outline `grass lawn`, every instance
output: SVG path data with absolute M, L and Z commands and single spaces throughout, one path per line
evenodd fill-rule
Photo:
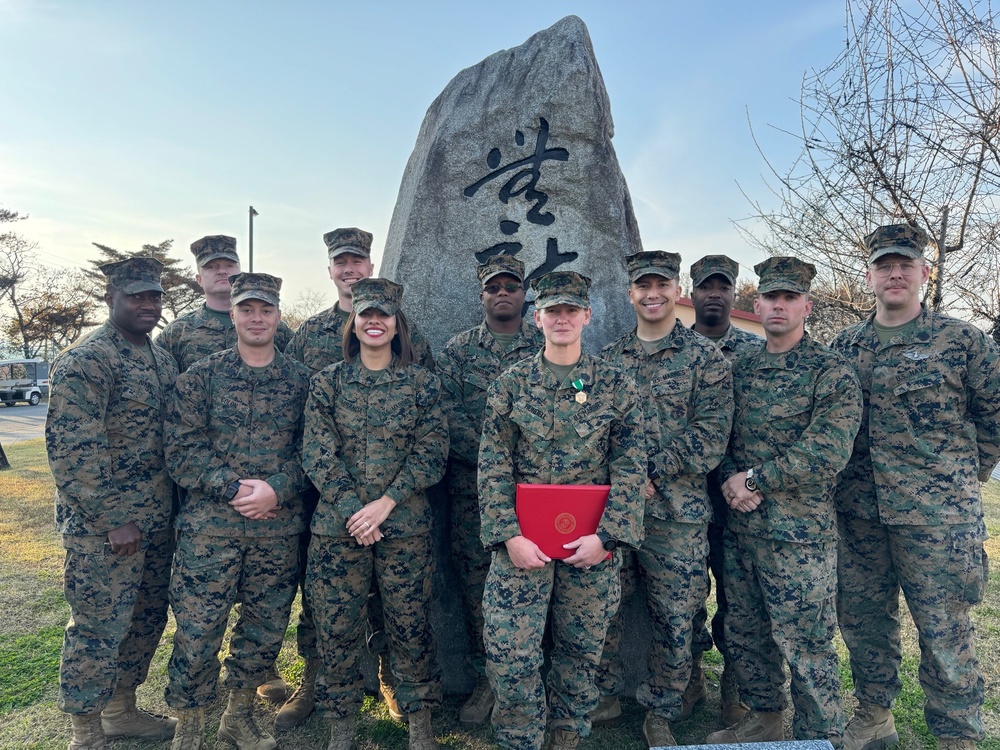
M 6 451 L 13 469 L 0 473 L 0 727 L 0 748 L 64 749 L 70 737 L 70 719 L 55 708 L 62 629 L 70 614 L 61 591 L 63 551 L 52 528 L 53 487 L 45 459 L 43 440 L 23 441 Z M 988 687 L 984 715 L 989 737 L 979 747 L 1000 750 L 1000 662 L 993 659 L 1000 651 L 1000 570 L 994 565 L 985 601 L 974 610 L 980 663 Z M 935 748 L 923 718 L 923 695 L 917 683 L 918 653 L 914 629 L 907 615 L 904 633 L 903 691 L 894 709 L 902 749 Z M 390 718 L 381 703 L 369 698 L 360 719 L 359 748 L 401 750 L 406 747 L 406 729 Z M 706 656 L 710 679 L 709 700 L 688 720 L 675 726 L 676 739 L 683 744 L 695 744 L 720 726 L 718 682 L 722 659 L 714 651 Z M 495 747 L 488 727 L 469 732 L 458 724 L 456 716 L 462 697 L 452 697 L 434 720 L 435 732 L 443 746 L 457 750 L 484 750 Z M 616 729 L 598 729 L 580 746 L 585 750 L 645 750 L 641 734 L 643 711 L 630 699 L 624 702 L 626 720 Z M 151 669 L 150 679 L 140 690 L 141 705 L 166 713 L 163 697 L 173 624 L 171 619 Z M 314 717 L 302 728 L 276 736 L 283 748 L 325 749 L 328 731 L 323 721 Z M 994 561 L 1000 558 L 1000 482 L 991 482 L 985 489 L 988 528 L 992 538 L 986 547 Z M 296 684 L 302 669 L 295 653 L 293 623 L 278 663 L 286 679 Z M 843 643 L 839 644 L 846 707 L 851 711 L 850 676 Z M 214 730 L 225 701 L 221 697 L 211 712 L 206 747 L 215 747 Z M 169 743 L 116 742 L 114 748 L 169 748 Z

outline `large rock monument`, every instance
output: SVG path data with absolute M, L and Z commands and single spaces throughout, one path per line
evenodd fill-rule
M 611 142 L 614 131 L 610 103 L 585 24 L 577 16 L 568 16 L 515 48 L 502 51 L 459 73 L 429 107 L 405 170 L 387 238 L 380 274 L 406 285 L 404 307 L 438 351 L 453 334 L 482 322 L 475 265 L 498 253 L 517 255 L 533 278 L 555 269 L 578 271 L 592 278 L 593 321 L 583 336 L 586 349 L 593 352 L 634 326 L 634 314 L 626 298 L 627 278 L 624 257 L 642 249 L 629 193 Z

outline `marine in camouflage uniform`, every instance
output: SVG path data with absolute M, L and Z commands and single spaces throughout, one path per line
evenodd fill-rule
M 408 360 L 406 349 L 379 352 L 385 364 L 368 358 L 368 350 L 363 348 L 313 376 L 306 413 L 302 463 L 321 497 L 312 519 L 306 583 L 315 618 L 322 665 L 316 685 L 316 705 L 332 721 L 331 748 L 337 735 L 345 748 L 354 732 L 351 718 L 363 701 L 363 682 L 358 663 L 364 639 L 366 599 L 374 579 L 381 596 L 400 713 L 410 715 L 410 747 L 414 748 L 417 717 L 426 717 L 424 742 L 435 746 L 429 734 L 430 710 L 441 706 L 441 684 L 430 620 L 432 567 L 431 514 L 425 490 L 443 477 L 448 453 L 448 431 L 440 400 L 440 383 L 435 373 Z M 395 322 L 393 345 L 403 345 L 399 307 L 403 288 L 386 279 L 360 279 L 354 286 L 354 309 L 360 323 L 363 313 L 377 311 Z M 392 503 L 380 522 L 377 509 Z
M 488 388 L 503 370 L 540 350 L 545 339 L 533 320 L 522 317 L 525 269 L 522 262 L 510 255 L 496 255 L 477 268 L 486 318 L 480 325 L 458 334 L 447 343 L 436 362 L 442 385 L 442 399 L 450 430 L 449 492 L 451 504 L 451 531 L 452 557 L 461 587 L 465 610 L 469 649 L 467 660 L 477 679 L 474 692 L 458 714 L 462 723 L 475 725 L 487 720 L 493 704 L 493 696 L 485 675 L 482 604 L 483 590 L 492 555 L 484 549 L 480 540 L 480 522 L 476 467 Z
M 206 356 L 235 346 L 237 337 L 229 311 L 228 275 L 240 272 L 240 263 L 236 248 L 236 239 L 225 235 L 205 236 L 191 244 L 191 252 L 195 255 L 197 271 L 196 280 L 206 291 L 206 302 L 199 308 L 179 317 L 166 326 L 155 341 L 173 356 L 181 373 Z M 282 351 L 292 335 L 291 329 L 282 321 L 275 336 L 275 346 Z
M 836 495 L 840 540 L 838 611 L 841 631 L 849 649 L 858 708 L 845 736 L 845 747 L 857 750 L 867 745 L 896 741 L 890 707 L 900 691 L 900 657 L 899 593 L 901 588 L 919 634 L 921 653 L 919 679 L 926 696 L 925 719 L 942 747 L 971 747 L 985 735 L 980 713 L 985 688 L 976 660 L 970 608 L 982 600 L 988 576 L 980 486 L 1000 458 L 1000 357 L 995 343 L 971 324 L 920 307 L 920 288 L 930 273 L 922 255 L 929 239 L 922 229 L 903 224 L 880 227 L 864 240 L 869 254 L 868 282 L 876 293 L 876 311 L 868 320 L 844 330 L 832 344 L 858 372 L 864 394 L 865 412 L 850 464 L 841 477 Z
M 720 682 L 723 725 L 730 726 L 744 717 L 748 709 L 741 700 L 734 670 L 731 666 L 726 647 L 724 624 L 728 606 L 724 582 L 724 534 L 729 509 L 722 495 L 718 468 L 708 473 L 706 480 L 714 516 L 708 527 L 709 565 L 714 581 L 716 611 L 712 618 L 710 633 L 707 626 L 708 616 L 706 605 L 702 605 L 695 617 L 692 650 L 692 677 L 684 696 L 684 706 L 686 710 L 705 698 L 706 692 L 704 672 L 701 667 L 702 654 L 715 646 L 723 657 L 724 667 Z M 763 337 L 735 326 L 730 320 L 740 264 L 725 255 L 710 255 L 697 260 L 690 268 L 692 283 L 691 299 L 695 312 L 695 322 L 692 329 L 710 339 L 730 363 L 746 353 L 759 351 L 764 343 Z
M 679 254 L 655 251 L 638 253 L 626 258 L 630 282 L 628 294 L 637 315 L 637 329 L 605 348 L 603 357 L 623 368 L 637 383 L 644 406 L 651 494 L 647 492 L 644 517 L 645 541 L 636 553 L 639 577 L 644 590 L 653 633 L 648 673 L 636 692 L 638 702 L 648 710 L 643 732 L 651 748 L 674 744 L 670 723 L 690 713 L 691 707 L 682 705 L 682 696 L 691 676 L 692 625 L 696 613 L 703 604 L 710 588 L 706 563 L 708 551 L 707 528 L 713 513 L 705 486 L 705 474 L 716 467 L 725 453 L 732 422 L 733 401 L 731 368 L 722 353 L 703 337 L 677 323 L 673 310 L 680 291 L 677 281 L 681 259 Z M 618 660 L 618 637 L 605 644 L 601 667 Z M 621 633 L 621 612 L 610 631 Z
M 497 700 L 491 720 L 500 746 L 518 750 L 538 750 L 547 724 L 551 731 L 549 748 L 573 748 L 590 730 L 589 712 L 597 706 L 599 696 L 594 680 L 609 621 L 619 605 L 621 545 L 638 546 L 642 540 L 643 495 L 646 482 L 646 446 L 637 386 L 620 367 L 581 353 L 580 335 L 589 318 L 589 279 L 574 272 L 552 272 L 535 280 L 535 319 L 547 337 L 544 351 L 507 369 L 489 389 L 478 466 L 482 543 L 493 553 L 483 604 L 487 672 Z M 540 484 L 609 484 L 610 494 L 596 534 L 579 537 L 571 557 L 553 562 L 521 534 L 515 511 L 515 487 L 517 482 Z M 551 667 L 547 679 L 549 708 L 540 675 L 543 659 L 541 643 L 551 606 Z
M 61 354 L 54 360 L 45 436 L 50 468 L 56 485 L 55 521 L 66 550 L 64 592 L 72 613 L 64 637 L 59 683 L 58 707 L 73 716 L 74 736 L 71 748 L 104 748 L 105 737 L 140 736 L 163 739 L 173 734 L 173 723 L 135 709 L 135 688 L 143 682 L 167 619 L 167 588 L 173 544 L 171 513 L 172 486 L 163 461 L 163 422 L 177 370 L 171 357 L 148 339 L 161 314 L 161 264 L 153 258 L 134 258 L 100 267 L 108 282 L 109 321 Z M 103 728 L 100 714 L 107 707 Z
M 743 698 L 752 710 L 738 724 L 707 736 L 707 744 L 783 740 L 782 712 L 786 705 L 784 661 L 790 668 L 794 739 L 827 739 L 837 747 L 841 743 L 844 726 L 836 650 L 833 641 L 837 625 L 835 609 L 837 553 L 833 495 L 837 474 L 846 466 L 861 417 L 861 395 L 856 376 L 846 362 L 805 334 L 803 323 L 811 308 L 807 293 L 816 268 L 795 258 L 773 257 L 754 267 L 760 277 L 755 305 L 767 335 L 767 347 L 744 357 L 733 364 L 735 409 L 732 437 L 719 473 L 726 478 L 722 489 L 731 510 L 726 533 L 725 580 L 730 608 L 725 625 L 729 657 L 736 667 Z
M 361 279 L 371 277 L 374 267 L 370 258 L 373 235 L 359 228 L 337 228 L 323 235 L 329 261 L 328 272 L 337 289 L 338 299 L 334 306 L 307 319 L 296 330 L 284 350 L 285 354 L 305 364 L 315 373 L 344 359 L 343 344 L 344 329 L 352 309 L 352 284 Z M 313 489 L 307 495 L 307 528 L 300 540 L 302 603 L 297 630 L 298 653 L 306 662 L 303 684 L 276 717 L 276 727 L 289 728 L 303 723 L 313 711 L 313 691 L 319 657 L 314 619 L 305 588 L 305 565 L 310 541 L 309 520 L 319 497 Z M 377 588 L 373 581 L 369 609 L 369 626 L 367 636 L 372 652 L 378 655 L 380 690 L 395 718 L 401 719 L 393 694 L 393 679 L 389 661 L 382 607 Z M 434 365 L 429 344 L 422 334 L 411 324 L 410 337 L 417 363 L 433 371 Z
M 298 578 L 298 536 L 305 525 L 301 493 L 307 485 L 300 458 L 303 415 L 310 374 L 307 367 L 280 354 L 273 342 L 279 319 L 280 278 L 260 273 L 241 273 L 232 277 L 232 299 L 238 346 L 203 358 L 179 377 L 168 424 L 165 458 L 173 478 L 187 493 L 177 520 L 178 540 L 170 586 L 170 600 L 177 626 L 168 672 L 167 704 L 180 711 L 181 723 L 175 743 L 187 734 L 200 738 L 204 727 L 204 709 L 215 700 L 219 667 L 217 658 L 231 608 L 241 602 L 231 640 L 223 685 L 230 690 L 230 700 L 219 731 L 220 740 L 255 742 L 253 748 L 276 747 L 273 740 L 253 724 L 250 713 L 254 691 L 273 664 L 283 641 Z

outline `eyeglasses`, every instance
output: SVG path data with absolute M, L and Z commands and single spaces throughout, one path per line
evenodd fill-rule
M 501 288 L 508 293 L 511 294 L 523 289 L 521 284 L 514 282 L 507 282 L 501 285 L 499 284 L 489 284 L 483 287 L 483 291 L 488 294 L 493 295 L 498 293 Z
M 894 269 L 898 267 L 901 274 L 905 276 L 911 276 L 920 272 L 923 264 L 915 260 L 905 260 L 896 262 L 876 262 L 871 269 L 873 274 L 878 277 L 887 277 L 891 275 Z

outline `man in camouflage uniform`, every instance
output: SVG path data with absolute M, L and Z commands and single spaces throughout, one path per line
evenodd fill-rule
M 482 595 L 491 557 L 480 542 L 480 519 L 476 478 L 480 436 L 488 388 L 504 369 L 539 351 L 545 340 L 535 323 L 522 317 L 525 294 L 523 262 L 509 255 L 494 255 L 476 270 L 483 289 L 480 295 L 486 319 L 478 326 L 458 334 L 447 343 L 437 362 L 443 388 L 442 396 L 450 432 L 449 492 L 451 501 L 452 553 L 464 600 L 469 649 L 467 660 L 477 679 L 473 693 L 459 711 L 459 720 L 465 725 L 479 725 L 489 718 L 495 700 L 485 674 L 485 656 L 483 648 Z
M 482 543 L 494 553 L 485 586 L 483 606 L 487 671 L 496 699 L 491 721 L 499 744 L 510 750 L 539 750 L 546 726 L 546 693 L 540 675 L 543 659 L 541 644 L 550 607 L 553 642 L 548 686 L 550 750 L 572 750 L 590 730 L 589 712 L 597 706 L 599 696 L 594 680 L 609 621 L 620 603 L 619 545 L 637 546 L 641 543 L 646 470 L 646 442 L 638 391 L 632 379 L 617 366 L 582 353 L 580 336 L 590 319 L 589 279 L 573 271 L 547 273 L 532 283 L 536 293 L 534 319 L 546 337 L 545 349 L 505 371 L 490 387 L 484 419 L 478 467 Z M 565 545 L 572 554 L 563 560 L 553 561 L 521 533 L 515 510 L 516 483 L 577 485 L 606 484 L 612 488 L 597 531 Z
M 374 269 L 371 257 L 372 233 L 356 228 L 338 228 L 324 234 L 323 238 L 328 254 L 328 273 L 337 290 L 338 300 L 333 306 L 309 318 L 296 330 L 284 351 L 286 355 L 305 364 L 315 373 L 344 359 L 342 344 L 345 324 L 352 310 L 352 287 L 359 280 L 371 277 Z M 290 728 L 303 724 L 314 709 L 315 684 L 319 662 L 314 620 L 311 607 L 305 595 L 305 563 L 310 539 L 309 520 L 317 501 L 316 491 L 310 491 L 306 498 L 306 529 L 300 541 L 302 604 L 297 630 L 297 651 L 305 662 L 302 684 L 278 713 L 275 727 Z M 388 645 L 385 638 L 381 600 L 377 588 L 373 586 L 369 608 L 369 648 L 378 656 L 380 691 L 393 717 L 402 720 L 394 695 L 394 678 L 390 667 Z M 410 327 L 411 341 L 417 363 L 432 370 L 434 366 L 429 343 L 411 322 Z
M 653 635 L 648 674 L 637 690 L 637 700 L 647 711 L 642 733 L 651 748 L 676 744 L 669 723 L 689 716 L 694 705 L 681 699 L 691 677 L 692 624 L 707 595 L 709 584 L 706 562 L 708 551 L 707 528 L 713 513 L 705 487 L 705 473 L 715 468 L 725 453 L 731 427 L 733 405 L 731 369 L 723 354 L 708 340 L 679 324 L 673 311 L 681 290 L 677 282 L 681 258 L 679 254 L 656 251 L 638 253 L 626 258 L 630 281 L 628 295 L 637 317 L 637 329 L 605 348 L 604 357 L 622 367 L 638 384 L 645 412 L 649 482 L 644 513 L 645 540 L 636 554 L 639 579 L 644 589 Z M 618 660 L 619 638 L 613 637 L 605 645 L 601 667 Z M 621 634 L 621 612 L 608 632 Z M 617 695 L 613 695 L 613 707 L 620 713 Z
M 63 643 L 58 706 L 73 719 L 71 750 L 98 750 L 107 747 L 106 738 L 137 737 L 160 740 L 173 736 L 175 720 L 146 713 L 135 707 L 135 690 L 144 680 L 167 619 L 167 589 L 174 540 L 170 524 L 172 486 L 163 461 L 163 422 L 177 370 L 172 358 L 148 338 L 161 316 L 161 264 L 153 258 L 134 258 L 100 267 L 107 278 L 105 301 L 109 308 L 109 321 L 55 358 L 52 371 L 50 400 L 45 433 L 50 468 L 57 488 L 55 507 L 56 526 L 66 549 L 64 592 L 72 613 Z
M 976 660 L 970 608 L 982 600 L 988 575 L 983 543 L 986 537 L 980 489 L 1000 457 L 1000 355 L 995 344 L 976 327 L 921 307 L 920 289 L 931 273 L 923 257 L 928 235 L 918 227 L 903 224 L 880 227 L 864 239 L 869 261 L 866 279 L 876 296 L 876 310 L 868 320 L 844 330 L 832 344 L 858 372 L 865 399 L 865 413 L 851 460 L 838 485 L 837 507 L 840 530 L 838 610 L 841 631 L 850 652 L 855 694 L 860 704 L 845 733 L 845 749 L 878 748 L 898 740 L 890 708 L 900 691 L 899 593 L 901 588 L 918 632 L 921 651 L 919 677 L 926 696 L 925 718 L 941 749 L 971 750 L 985 734 L 980 712 L 985 687 Z
M 187 313 L 168 324 L 157 338 L 157 343 L 171 353 L 177 363 L 179 372 L 183 373 L 195 362 L 213 353 L 232 348 L 236 343 L 237 336 L 230 314 L 231 299 L 229 277 L 240 272 L 240 263 L 236 248 L 236 239 L 225 235 L 205 236 L 189 246 L 195 257 L 197 270 L 195 279 L 205 292 L 205 301 L 201 308 Z M 281 323 L 275 336 L 275 345 L 282 351 L 293 333 L 286 324 Z
M 692 676 L 682 699 L 686 710 L 705 700 L 707 694 L 704 673 L 701 666 L 702 654 L 714 645 L 723 656 L 724 666 L 721 682 L 721 709 L 724 726 L 730 726 L 740 721 L 749 710 L 740 699 L 735 670 L 731 664 L 725 644 L 724 622 L 728 609 L 724 581 L 724 534 L 729 509 L 722 495 L 718 469 L 713 469 L 706 477 L 709 497 L 712 503 L 713 519 L 708 525 L 709 566 L 714 577 L 716 612 L 712 619 L 710 633 L 707 627 L 707 609 L 703 603 L 695 617 L 692 650 Z M 765 341 L 757 335 L 739 328 L 730 322 L 740 264 L 724 255 L 710 255 L 697 260 L 690 268 L 692 283 L 691 297 L 695 313 L 694 331 L 710 339 L 730 362 L 746 353 L 759 350 Z
M 267 274 L 243 273 L 232 276 L 232 314 L 237 336 L 237 346 L 205 357 L 179 376 L 168 423 L 166 457 L 171 476 L 187 493 L 177 521 L 178 539 L 169 596 L 177 626 L 168 674 L 167 703 L 180 714 L 173 750 L 196 750 L 201 747 L 207 706 L 214 702 L 218 677 L 218 654 L 230 611 L 238 600 L 241 604 L 225 663 L 229 701 L 218 730 L 218 737 L 246 750 L 270 750 L 278 745 L 269 734 L 259 729 L 251 716 L 254 690 L 275 660 L 282 643 L 298 578 L 298 537 L 305 522 L 300 494 L 307 484 L 300 460 L 302 416 L 309 385 L 309 368 L 280 354 L 273 343 L 280 319 L 279 298 L 281 280 Z
M 725 579 L 730 609 L 725 623 L 727 648 L 750 712 L 737 724 L 709 735 L 706 742 L 715 744 L 783 740 L 784 660 L 789 664 L 794 712 L 794 739 L 827 739 L 837 747 L 841 743 L 844 726 L 836 649 L 833 642 L 837 624 L 835 609 L 837 546 L 832 500 L 837 474 L 846 466 L 861 417 L 861 394 L 854 371 L 836 354 L 810 339 L 803 326 L 812 306 L 807 293 L 816 268 L 795 258 L 773 257 L 754 267 L 760 278 L 755 307 L 766 333 L 766 347 L 733 362 L 735 411 L 731 439 L 719 473 L 726 479 L 721 490 L 731 510 L 726 533 Z

